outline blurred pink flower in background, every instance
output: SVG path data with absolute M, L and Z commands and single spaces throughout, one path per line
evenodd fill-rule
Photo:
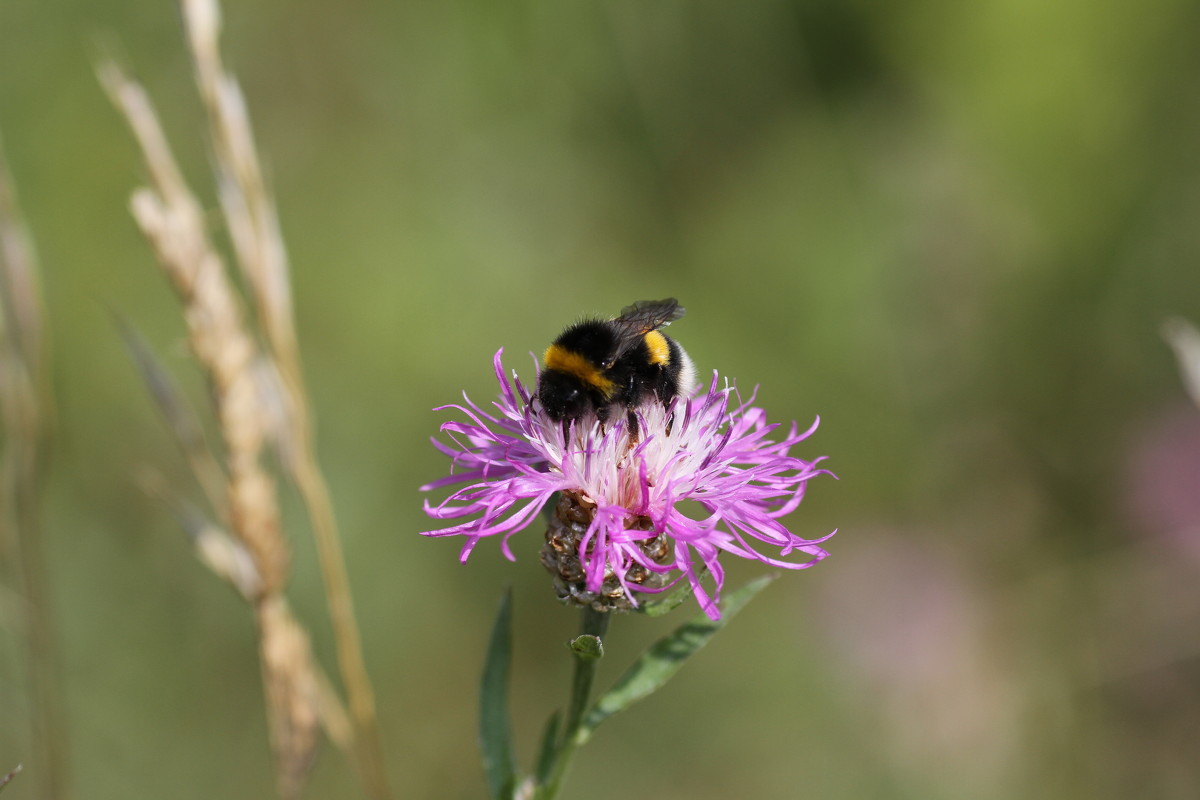
M 1138 532 L 1161 537 L 1162 541 L 1178 553 L 1200 563 L 1200 411 L 1193 406 L 1181 404 L 1148 420 L 1134 434 L 1126 464 L 1124 504 L 1132 525 Z
M 864 713 L 879 715 L 880 746 L 894 759 L 897 769 L 917 780 L 936 773 L 939 785 L 963 792 L 962 796 L 1002 796 L 1020 734 L 1018 690 L 1003 657 L 1006 647 L 997 639 L 992 612 L 969 570 L 948 552 L 929 546 L 927 538 L 899 528 L 856 529 L 858 546 L 839 554 L 837 579 L 822 581 L 820 621 L 836 657 L 849 668 L 838 672 L 851 682 L 849 695 L 865 704 Z

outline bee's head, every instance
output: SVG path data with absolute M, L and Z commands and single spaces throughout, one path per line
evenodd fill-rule
M 546 415 L 552 420 L 557 421 L 578 419 L 590 410 L 593 405 L 588 388 L 575 376 L 547 368 L 541 373 L 537 394 Z

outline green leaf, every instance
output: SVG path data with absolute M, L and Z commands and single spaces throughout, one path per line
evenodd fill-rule
M 558 743 L 559 729 L 561 722 L 561 712 L 555 711 L 548 720 L 543 733 L 539 754 L 536 764 L 536 779 L 538 784 L 544 784 L 553 769 L 558 751 Z
M 568 647 L 577 658 L 588 661 L 594 661 L 600 659 L 604 654 L 603 642 L 599 636 L 589 634 L 585 634 L 568 641 Z
M 693 596 L 693 588 L 690 582 L 686 580 L 680 580 L 675 588 L 651 601 L 641 603 L 638 608 L 638 612 L 650 617 L 656 617 L 665 615 L 680 605 L 686 600 Z M 707 572 L 707 568 L 700 573 L 701 579 Z
M 703 612 L 658 641 L 605 693 L 599 698 L 587 715 L 576 736 L 576 741 L 582 745 L 603 721 L 660 688 L 677 672 L 686 660 L 708 642 L 711 637 L 728 623 L 747 602 L 773 580 L 775 576 L 766 576 L 755 580 L 728 596 L 721 609 L 721 619 L 713 621 Z
M 507 695 L 512 651 L 511 620 L 511 589 L 503 597 L 495 619 L 488 647 L 480 688 L 479 739 L 486 779 L 492 797 L 498 800 L 509 800 L 513 795 L 516 782 L 516 761 L 513 747 Z
M 662 598 L 651 603 L 644 603 L 639 606 L 637 611 L 649 617 L 656 617 L 663 616 L 681 605 L 693 592 L 690 583 L 676 588 Z

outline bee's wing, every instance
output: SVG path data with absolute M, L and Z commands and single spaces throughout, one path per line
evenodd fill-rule
M 651 301 L 639 301 L 623 309 L 615 322 L 619 327 L 632 330 L 641 335 L 665 326 L 682 317 L 686 311 L 675 298 L 668 298 L 663 300 Z
M 645 335 L 651 331 L 661 328 L 682 317 L 686 311 L 674 297 L 662 300 L 637 302 L 623 309 L 620 315 L 613 322 L 619 332 L 618 354 L 622 354 L 640 343 Z

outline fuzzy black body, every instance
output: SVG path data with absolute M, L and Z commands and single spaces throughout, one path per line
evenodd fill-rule
M 615 384 L 621 387 L 618 403 L 632 409 L 655 400 L 666 406 L 680 393 L 680 381 L 684 368 L 688 363 L 686 354 L 674 339 L 658 332 L 653 333 L 663 341 L 652 347 L 646 336 L 626 355 L 614 364 L 609 373 Z M 660 355 L 664 343 L 667 349 L 665 358 Z
M 609 408 L 619 401 L 616 382 L 607 377 L 617 365 L 619 344 L 618 331 L 607 320 L 585 320 L 570 326 L 548 347 L 545 359 L 546 365 L 539 378 L 538 396 L 547 415 L 556 422 L 578 420 L 590 412 L 595 412 L 602 422 L 607 419 Z M 579 364 L 564 363 L 577 355 Z M 594 374 L 587 369 L 594 366 Z
M 661 333 L 659 329 L 682 316 L 684 311 L 674 299 L 659 301 L 644 301 L 628 307 L 615 320 L 589 319 L 570 325 L 547 349 L 536 395 L 549 418 L 567 426 L 593 414 L 602 424 L 618 413 L 628 412 L 631 425 L 636 425 L 633 411 L 644 403 L 653 402 L 668 404 L 681 392 L 690 392 L 694 386 L 694 369 L 685 351 L 677 342 Z

